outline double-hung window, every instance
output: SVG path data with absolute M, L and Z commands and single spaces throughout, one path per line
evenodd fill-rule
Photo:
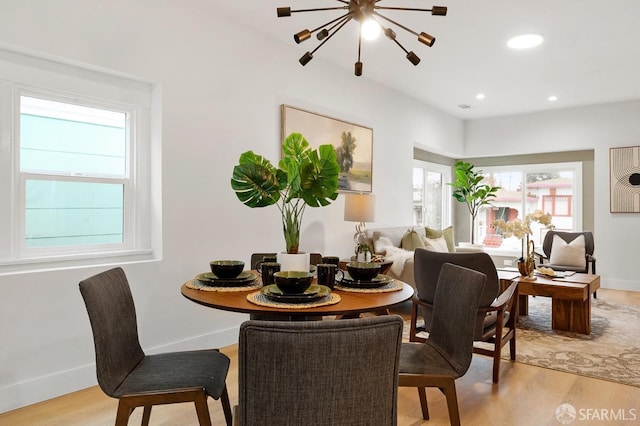
M 56 100 L 46 99 L 41 95 L 21 91 L 19 122 L 19 162 L 17 210 L 20 214 L 18 232 L 19 252 L 44 254 L 66 251 L 70 248 L 74 251 L 92 251 L 102 246 L 126 249 L 130 247 L 125 226 L 129 226 L 125 212 L 132 202 L 130 196 L 132 183 L 129 174 L 131 119 L 132 110 L 117 110 L 107 107 L 88 106 L 85 102 L 60 98 Z
M 0 208 L 0 273 L 64 265 L 86 264 L 88 259 L 120 258 L 113 261 L 126 261 L 125 257 L 153 258 L 152 235 L 154 228 L 150 206 L 152 198 L 151 171 L 152 134 L 151 127 L 153 87 L 149 84 L 86 69 L 4 51 L 0 62 L 0 116 L 2 157 L 0 161 L 0 176 L 4 182 L 0 187 L 0 195 L 6 201 Z

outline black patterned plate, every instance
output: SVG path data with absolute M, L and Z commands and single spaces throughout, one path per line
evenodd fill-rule
M 325 286 L 319 285 L 311 285 L 304 293 L 296 294 L 285 294 L 274 284 L 262 288 L 260 291 L 264 296 L 273 301 L 288 303 L 308 303 L 320 300 L 331 293 L 331 289 Z
M 379 274 L 371 280 L 355 280 L 350 276 L 348 272 L 344 272 L 344 278 L 340 281 L 340 285 L 345 287 L 360 288 L 378 288 L 393 282 L 393 278 L 383 274 Z
M 197 275 L 196 278 L 199 283 L 206 286 L 229 287 L 238 287 L 251 285 L 258 278 L 257 273 L 250 271 L 244 271 L 237 276 L 238 277 L 227 279 L 221 279 L 211 272 L 202 273 Z

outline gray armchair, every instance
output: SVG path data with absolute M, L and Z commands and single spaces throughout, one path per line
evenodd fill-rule
M 455 380 L 465 374 L 472 360 L 474 324 L 486 279 L 485 275 L 476 271 L 447 263 L 442 266 L 435 291 L 430 336 L 424 343 L 403 343 L 401 350 L 399 386 L 417 387 L 424 419 L 429 420 L 429 414 L 425 387 L 438 387 L 446 397 L 451 425 L 460 425 L 460 419 L 455 384 Z
M 578 232 L 564 232 L 551 230 L 547 232 L 542 245 L 543 253 L 535 252 L 541 263 L 548 262 L 544 266 L 560 271 L 571 271 L 583 273 L 589 273 L 589 266 L 591 266 L 591 273 L 596 274 L 596 258 L 593 256 L 595 247 L 593 233 L 588 231 Z M 585 245 L 584 262 L 579 265 L 566 265 L 549 263 L 552 256 L 554 235 L 558 236 L 568 244 L 573 241 L 581 235 L 583 235 L 585 240 Z
M 575 232 L 569 232 L 555 231 L 551 230 L 546 233 L 542 246 L 543 253 L 536 252 L 535 254 L 538 258 L 540 264 L 558 271 L 571 271 L 581 273 L 589 273 L 590 268 L 592 274 L 596 274 L 596 258 L 593 256 L 595 247 L 593 234 L 589 231 Z M 571 265 L 556 263 L 551 263 L 552 260 L 553 244 L 555 234 L 561 238 L 565 243 L 569 244 L 581 235 L 584 236 L 585 250 L 584 255 L 584 262 L 576 262 Z M 593 292 L 594 299 L 597 298 L 597 292 Z
M 439 282 L 442 266 L 446 263 L 462 266 L 482 273 L 487 276 L 486 283 L 480 302 L 480 307 L 477 312 L 474 329 L 474 340 L 480 342 L 487 342 L 493 344 L 489 349 L 475 346 L 473 352 L 493 357 L 493 372 L 492 377 L 494 384 L 499 382 L 501 351 L 506 344 L 510 344 L 510 359 L 515 361 L 516 353 L 516 315 L 511 315 L 517 311 L 517 283 L 512 283 L 503 293 L 499 294 L 499 281 L 496 268 L 490 256 L 485 252 L 465 253 L 439 253 L 417 248 L 414 255 L 415 273 L 415 279 L 417 291 L 413 298 L 412 313 L 410 329 L 410 340 L 419 342 L 426 340 L 416 335 L 422 331 L 430 332 L 432 324 L 434 296 Z M 418 320 L 421 316 L 424 321 L 424 325 L 418 326 Z
M 215 349 L 145 355 L 139 343 L 134 303 L 126 276 L 122 268 L 115 268 L 81 281 L 79 286 L 89 317 L 94 339 L 98 383 L 105 394 L 119 400 L 115 426 L 128 424 L 129 416 L 136 407 L 144 407 L 142 425 L 148 424 L 153 405 L 187 402 L 194 402 L 200 425 L 211 425 L 207 402 L 207 396 L 221 400 L 227 425 L 232 424 L 232 415 L 225 382 L 230 362 L 229 358 Z
M 315 426 L 378 425 L 397 425 L 397 395 L 399 350 L 401 345 L 403 321 L 398 315 L 349 320 L 308 322 L 248 321 L 241 325 L 238 350 L 239 366 L 239 404 L 234 418 L 240 426 L 290 426 L 311 425 Z

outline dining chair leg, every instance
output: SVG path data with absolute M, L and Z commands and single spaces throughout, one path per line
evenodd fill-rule
M 415 301 L 412 301 L 412 307 L 410 325 L 410 329 L 409 340 L 412 342 L 418 342 L 422 343 L 426 342 L 426 339 L 417 336 L 418 305 Z
M 452 378 L 441 390 L 445 395 L 449 414 L 450 422 L 451 426 L 460 426 L 460 419 L 455 382 Z
M 200 426 L 211 426 L 211 422 L 210 415 L 207 403 L 207 396 L 203 389 L 203 391 L 197 394 L 194 399 L 194 403 L 199 423 Z
M 425 420 L 429 420 L 429 413 L 426 392 L 425 388 L 421 387 L 417 388 L 419 395 L 419 399 L 420 401 L 423 418 Z
M 516 332 L 514 328 L 513 330 L 513 334 L 511 338 L 509 343 L 510 347 L 510 359 L 513 361 L 517 360 L 516 359 Z
M 130 415 L 134 407 L 131 407 L 126 401 L 121 398 L 119 401 L 116 415 L 115 426 L 127 426 Z
M 144 426 L 148 426 L 150 419 L 150 418 L 152 407 L 151 405 L 145 405 L 144 407 L 142 420 L 141 425 Z
M 220 399 L 223 409 L 227 426 L 232 426 L 233 422 L 233 417 L 226 385 L 222 393 Z

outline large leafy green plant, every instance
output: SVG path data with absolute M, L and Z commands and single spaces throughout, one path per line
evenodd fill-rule
M 252 208 L 266 207 L 275 204 L 281 212 L 283 230 L 288 253 L 298 253 L 301 223 L 306 206 L 317 207 L 329 205 L 338 196 L 338 181 L 340 170 L 333 145 L 321 145 L 314 151 L 301 133 L 291 133 L 284 141 L 282 147 L 282 157 L 277 168 L 268 160 L 252 151 L 243 152 L 239 159 L 239 164 L 234 167 L 231 186 L 240 201 Z
M 477 215 L 481 207 L 486 205 L 490 205 L 500 187 L 483 184 L 484 177 L 481 171 L 475 170 L 475 166 L 469 163 L 462 161 L 457 161 L 454 165 L 455 181 L 449 184 L 454 188 L 452 195 L 458 201 L 467 205 L 471 218 L 471 243 L 475 243 L 475 223 Z

